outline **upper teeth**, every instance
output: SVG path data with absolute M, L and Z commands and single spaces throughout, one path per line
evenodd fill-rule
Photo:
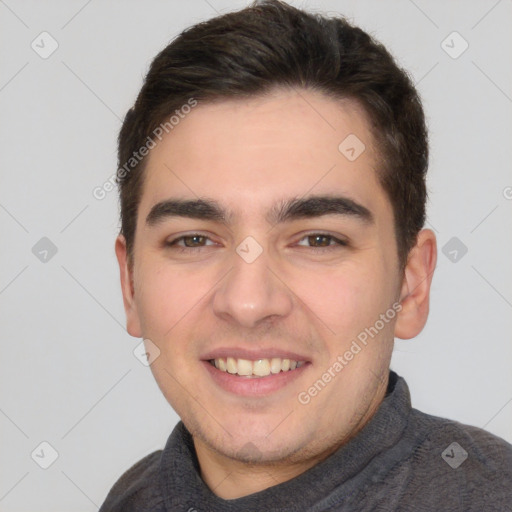
M 303 365 L 305 361 L 298 361 L 287 359 L 276 358 L 266 359 L 259 359 L 254 361 L 243 359 L 236 359 L 232 357 L 214 359 L 211 361 L 218 370 L 225 371 L 231 374 L 237 374 L 243 376 L 267 376 L 271 374 L 276 374 L 282 371 L 284 372 L 295 369 Z

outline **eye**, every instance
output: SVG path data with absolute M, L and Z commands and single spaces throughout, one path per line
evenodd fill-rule
M 340 239 L 331 235 L 324 233 L 310 233 L 303 237 L 296 245 L 310 247 L 316 249 L 326 249 L 335 248 L 341 246 L 348 246 L 347 242 Z
M 215 245 L 213 241 L 207 237 L 203 235 L 193 233 L 195 234 L 184 235 L 177 238 L 166 243 L 167 246 L 179 248 L 183 250 L 199 248 L 212 245 Z

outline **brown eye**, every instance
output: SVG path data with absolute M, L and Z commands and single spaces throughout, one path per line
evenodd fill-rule
M 325 235 L 309 235 L 308 238 L 309 245 L 317 247 L 323 247 L 331 245 L 332 237 Z
M 299 246 L 303 246 L 320 249 L 325 248 L 335 248 L 338 246 L 346 246 L 347 243 L 331 235 L 323 233 L 313 233 L 303 237 L 298 244 Z
M 183 242 L 186 247 L 193 247 L 204 246 L 206 243 L 207 237 L 200 235 L 193 235 L 189 236 L 185 236 L 182 238 Z
M 208 237 L 200 234 L 193 234 L 189 235 L 184 235 L 166 243 L 165 245 L 171 247 L 179 249 L 193 249 L 200 248 L 212 245 L 215 245 Z

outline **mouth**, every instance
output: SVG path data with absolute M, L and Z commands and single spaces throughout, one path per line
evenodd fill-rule
M 271 349 L 265 354 L 252 352 L 240 349 L 235 351 L 227 349 L 206 355 L 202 360 L 203 365 L 212 380 L 212 384 L 231 394 L 246 397 L 266 397 L 282 389 L 291 389 L 292 385 L 312 363 L 298 354 L 278 352 Z
M 253 360 L 231 357 L 221 358 L 211 359 L 208 362 L 217 369 L 224 372 L 241 377 L 254 378 L 261 378 L 266 377 L 284 372 L 291 372 L 305 365 L 307 361 L 299 361 L 287 358 L 265 358 Z

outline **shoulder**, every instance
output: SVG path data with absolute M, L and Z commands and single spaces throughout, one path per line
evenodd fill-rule
M 160 458 L 161 460 L 162 450 L 158 450 L 144 457 L 123 473 L 111 489 L 100 509 L 99 512 L 118 512 L 116 511 L 129 512 L 133 511 L 142 512 L 157 512 L 164 509 L 163 500 L 160 489 L 159 482 Z
M 439 493 L 457 493 L 459 503 L 465 506 L 464 510 L 478 510 L 479 505 L 487 510 L 509 510 L 512 502 L 512 445 L 503 439 L 480 428 L 464 424 L 451 420 L 430 415 L 412 409 L 409 421 L 410 430 L 418 435 L 414 452 L 415 465 L 417 470 L 425 472 L 425 486 Z
M 460 423 L 456 421 L 430 415 L 412 408 L 410 419 L 410 425 L 418 432 L 423 432 L 423 443 L 428 446 L 441 447 L 443 443 L 448 441 L 459 444 L 465 451 L 467 455 L 456 447 L 455 454 L 460 453 L 459 459 L 469 460 L 471 455 L 472 462 L 482 469 L 503 466 L 509 476 L 512 472 L 512 466 L 506 464 L 511 462 L 512 452 L 512 445 L 503 439 L 487 431 L 477 427 Z M 447 458 L 451 458 L 452 454 L 450 449 Z

